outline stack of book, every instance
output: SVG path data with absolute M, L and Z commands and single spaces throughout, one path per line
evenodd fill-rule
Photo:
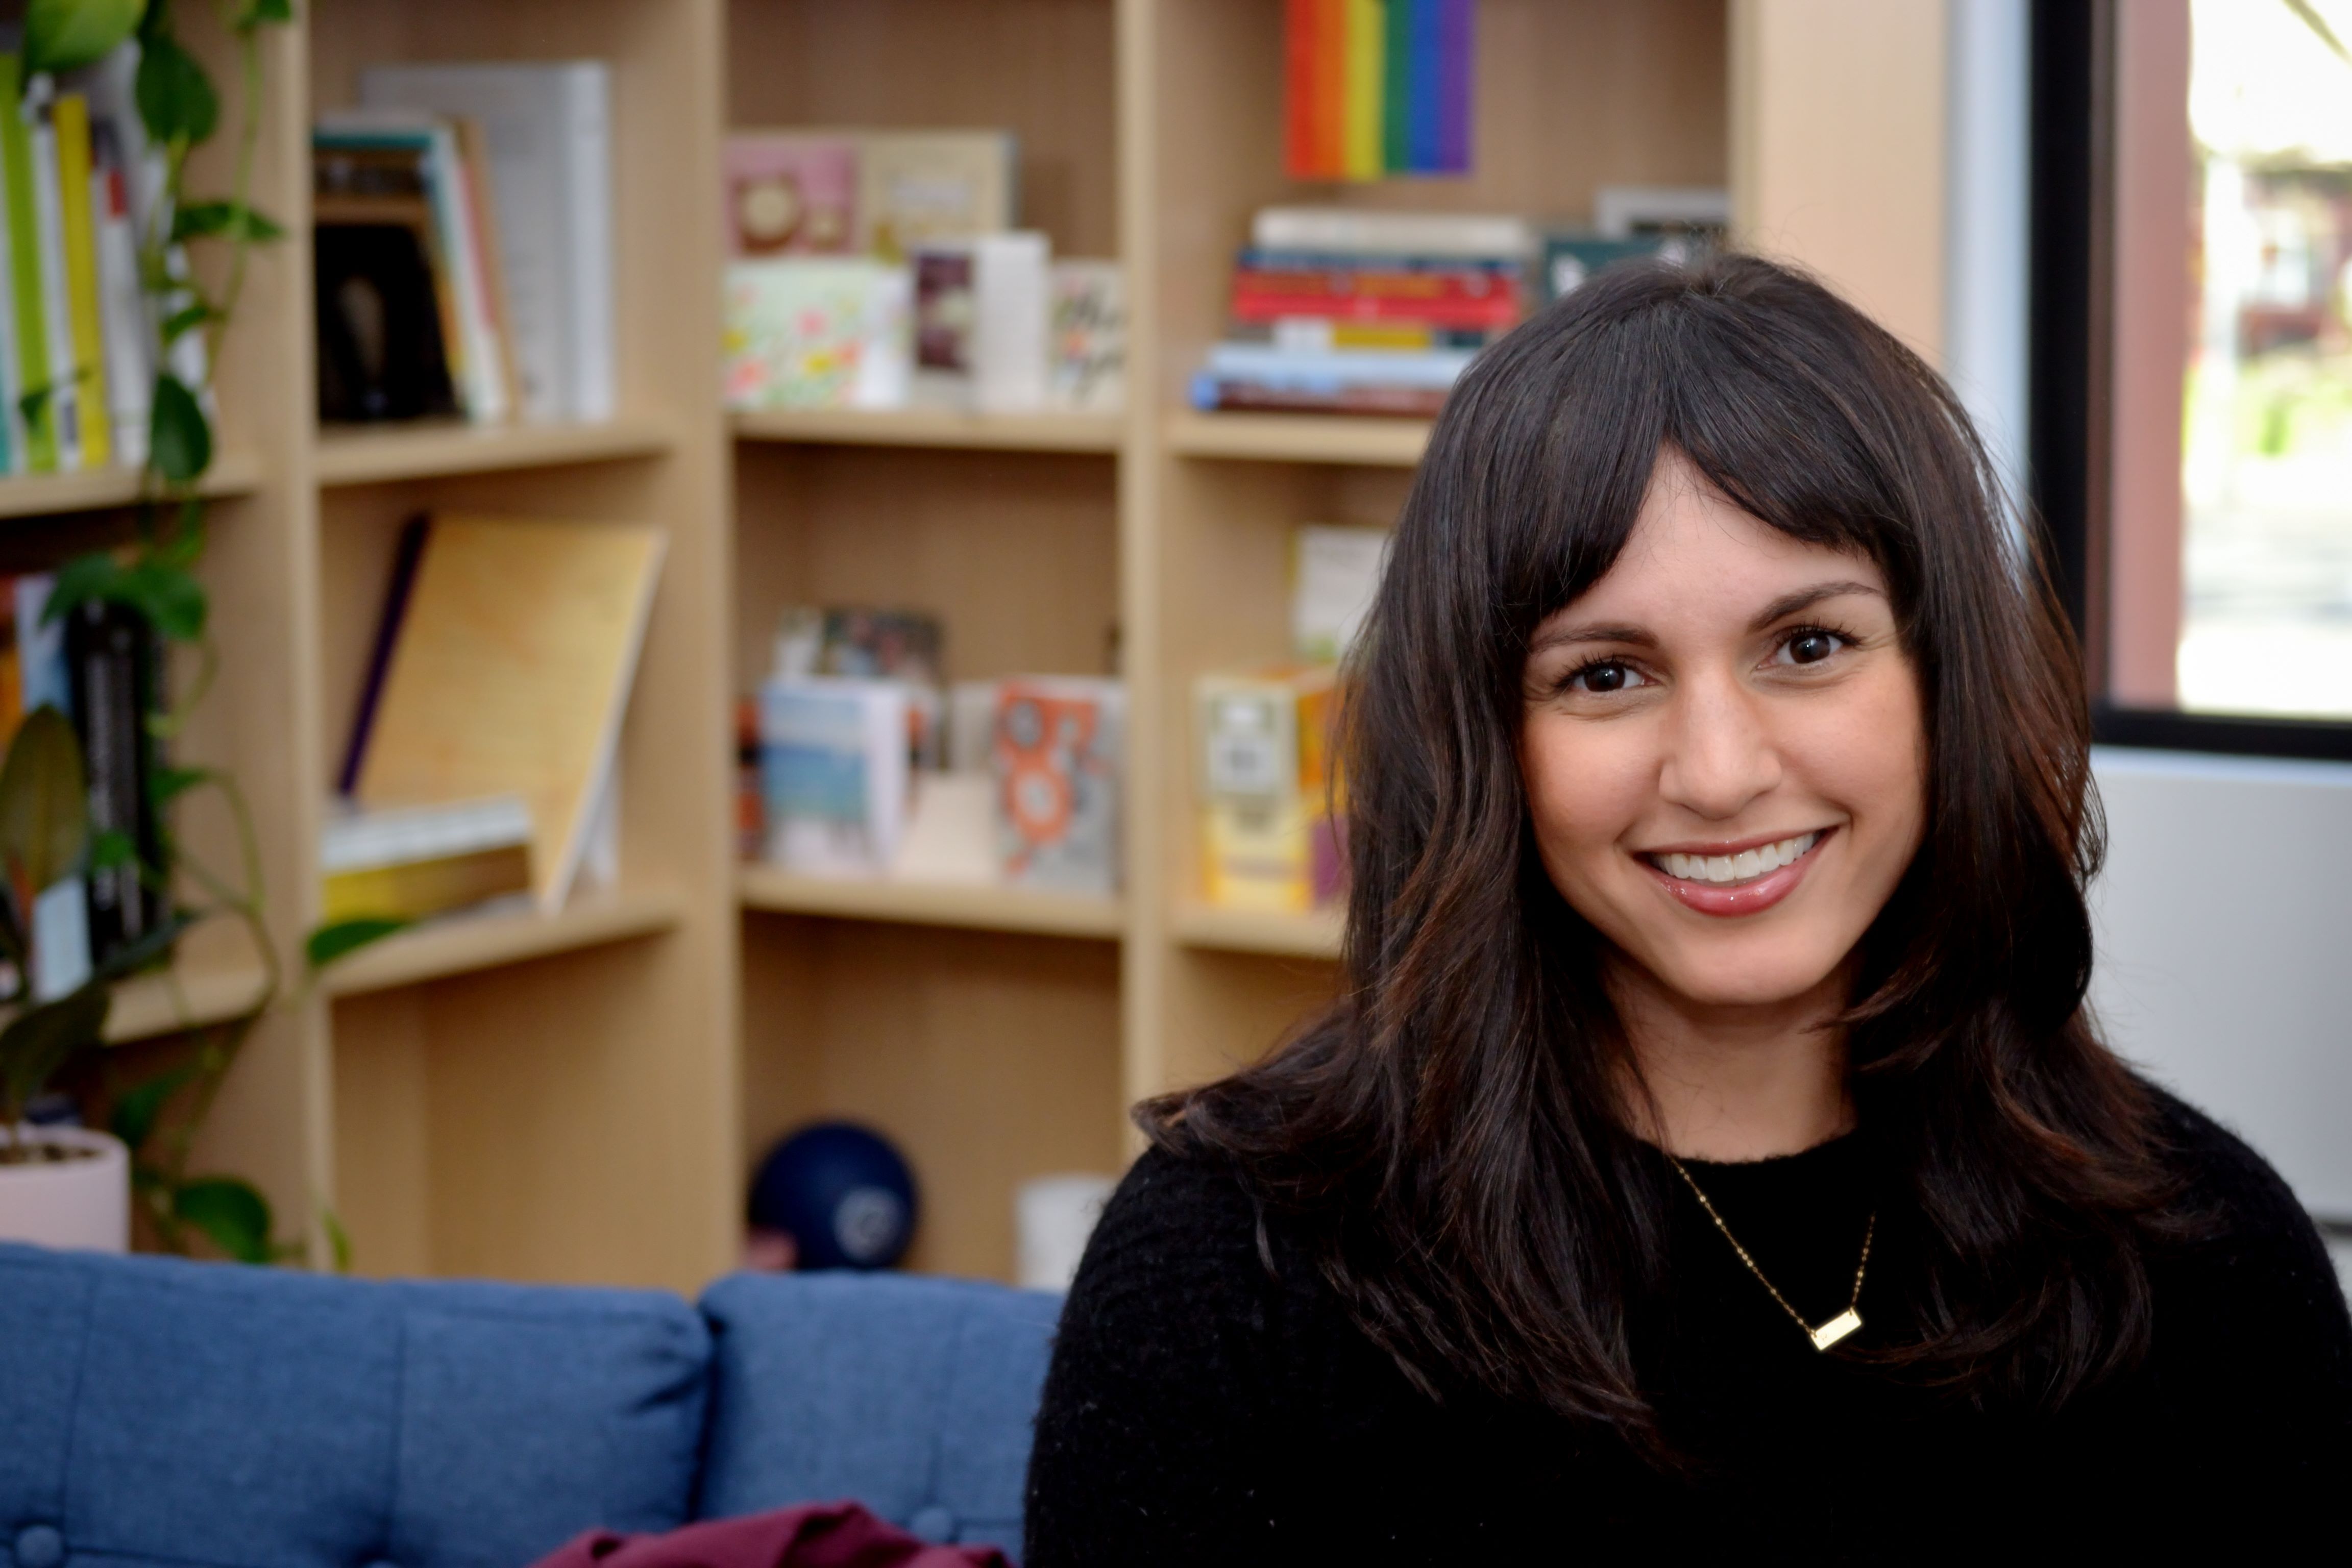
M 163 180 L 160 152 L 149 148 L 133 100 L 138 46 L 131 42 L 91 67 L 56 78 L 42 72 L 25 79 L 17 54 L 0 55 L 0 99 L 12 111 L 0 116 L 0 473 L 33 474 L 141 466 L 148 455 L 150 405 L 160 340 L 139 276 L 143 222 L 155 211 Z M 169 365 L 186 385 L 205 381 L 203 334 L 191 331 L 175 338 Z M 172 247 L 164 262 L 178 276 L 185 258 Z
M 724 153 L 730 266 L 725 281 L 725 401 L 731 409 L 931 407 L 992 413 L 1117 411 L 1122 397 L 1125 307 L 1119 267 L 1108 260 L 1055 260 L 1046 235 L 1018 229 L 1015 142 L 1000 130 L 900 132 L 778 130 L 732 135 Z
M 590 421 L 611 418 L 616 403 L 609 69 L 602 61 L 374 67 L 361 73 L 361 109 L 322 118 L 313 128 L 314 242 L 321 418 L 362 421 L 459 415 L 470 420 Z
M 1339 208 L 1280 207 L 1260 210 L 1232 275 L 1228 338 L 1212 347 L 1192 384 L 1192 403 L 1203 410 L 1274 410 L 1431 416 L 1476 353 L 1520 321 L 1528 308 L 1529 265 L 1538 245 L 1531 226 L 1517 217 L 1388 212 Z

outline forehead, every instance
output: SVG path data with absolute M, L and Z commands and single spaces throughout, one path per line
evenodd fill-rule
M 1684 458 L 1669 450 L 1658 461 L 1633 529 L 1610 570 L 1546 622 L 1639 613 L 1643 620 L 1733 618 L 1743 624 L 1758 608 L 1795 590 L 1834 578 L 1886 591 L 1883 572 L 1865 556 L 1796 538 L 1752 516 L 1715 488 Z

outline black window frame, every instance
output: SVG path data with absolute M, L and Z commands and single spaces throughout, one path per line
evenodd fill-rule
M 2060 591 L 2084 651 L 2093 699 L 2094 740 L 2105 745 L 2254 756 L 2352 761 L 2352 721 L 2200 713 L 2121 706 L 2107 700 L 2107 453 L 2112 278 L 2113 32 L 2116 0 L 2032 0 L 2030 18 L 2027 492 L 2046 536 Z

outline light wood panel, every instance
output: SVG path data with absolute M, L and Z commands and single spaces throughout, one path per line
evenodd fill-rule
M 904 923 L 1117 940 L 1123 931 L 1124 914 L 1118 899 L 1034 889 L 815 877 L 754 863 L 739 872 L 740 897 L 745 909 Z
M 0 519 L 47 518 L 61 514 L 134 505 L 140 498 L 142 480 L 141 470 L 115 468 L 80 472 L 15 476 L 0 479 Z M 262 485 L 264 469 L 259 457 L 252 451 L 224 451 L 217 456 L 199 485 L 204 495 L 215 499 L 251 494 Z
M 1012 1194 L 1023 1179 L 1069 1171 L 1115 1172 L 1122 1162 L 1118 1110 L 1121 1100 L 1117 952 L 1107 943 L 847 921 L 809 921 L 763 915 L 746 921 L 746 1144 L 755 1155 L 793 1127 L 817 1117 L 847 1117 L 874 1126 L 903 1149 L 920 1184 L 924 1209 L 911 1267 L 1009 1279 L 1013 1259 Z
M 655 456 L 668 452 L 676 437 L 667 422 L 641 416 L 593 424 L 483 425 L 452 422 L 328 427 L 320 435 L 316 460 L 317 481 L 323 486 L 344 486 Z
M 736 413 L 730 419 L 739 439 L 836 445 L 992 448 L 1037 451 L 1109 452 L 1118 450 L 1124 424 L 1119 416 L 1091 414 L 988 415 L 940 409 L 864 410 L 844 409 L 792 409 Z

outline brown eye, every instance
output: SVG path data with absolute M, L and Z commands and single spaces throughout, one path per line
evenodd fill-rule
M 1620 661 L 1605 660 L 1583 667 L 1570 679 L 1569 686 L 1594 694 L 1612 694 L 1643 684 L 1642 677 L 1630 666 Z
M 1790 662 L 1800 665 L 1814 664 L 1829 658 L 1843 645 L 1843 639 L 1832 633 L 1820 630 L 1810 630 L 1796 634 L 1783 646 Z

